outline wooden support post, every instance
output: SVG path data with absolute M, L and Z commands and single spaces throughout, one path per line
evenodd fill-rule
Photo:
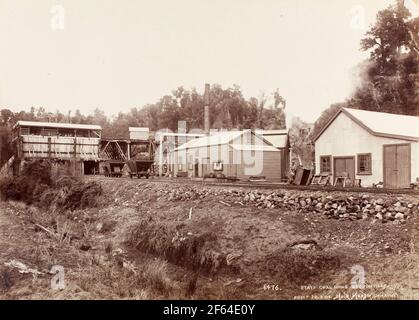
M 151 143 L 152 145 L 151 139 L 149 139 L 148 150 L 149 156 L 149 160 L 152 160 L 152 153 L 151 155 L 152 150 L 152 146 Z
M 48 158 L 51 158 L 51 137 L 48 137 Z
M 77 154 L 77 130 L 74 130 L 74 144 L 73 153 L 74 151 L 73 157 L 76 158 Z
M 159 145 L 159 176 L 162 176 L 163 172 L 162 168 L 163 160 L 163 135 L 161 132 L 159 139 L 160 144 Z

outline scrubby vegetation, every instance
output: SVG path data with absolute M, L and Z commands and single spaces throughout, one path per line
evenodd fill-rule
M 311 279 L 315 277 L 323 276 L 328 273 L 336 272 L 341 266 L 343 258 L 341 254 L 335 251 L 313 250 L 302 250 L 290 248 L 285 248 L 267 257 L 268 272 L 282 283 L 286 283 L 290 285 L 300 285 L 305 284 Z
M 80 208 L 94 207 L 98 205 L 99 198 L 102 193 L 102 189 L 100 185 L 94 182 L 84 182 L 73 177 L 63 176 L 53 179 L 51 175 L 51 162 L 44 160 L 34 160 L 24 163 L 20 176 L 16 177 L 5 176 L 0 181 L 0 191 L 1 195 L 4 200 L 13 200 L 22 201 L 28 204 L 33 204 L 46 209 L 55 209 L 59 208 L 64 210 L 68 209 L 73 210 Z
M 417 203 L 413 195 L 399 196 L 399 203 L 414 204 L 404 223 L 378 223 L 379 220 L 362 219 L 346 220 L 333 219 L 316 211 L 303 209 L 315 204 L 307 191 L 280 191 L 276 197 L 271 191 L 249 190 L 238 187 L 220 187 L 178 183 L 124 179 L 115 180 L 97 177 L 79 179 L 68 176 L 51 177 L 48 173 L 51 164 L 47 162 L 27 163 L 21 177 L 1 180 L 1 195 L 11 201 L 0 203 L 0 294 L 11 298 L 120 299 L 146 299 L 195 298 L 199 299 L 288 298 L 308 293 L 303 287 L 309 285 L 328 286 L 334 283 L 348 287 L 352 276 L 350 267 L 357 263 L 367 268 L 369 282 L 395 280 L 377 271 L 397 263 L 391 270 L 405 269 L 411 258 L 409 253 L 410 233 Z M 51 291 L 49 270 L 55 265 L 64 266 L 67 288 L 61 291 Z M 19 273 L 17 269 L 3 263 L 17 260 L 32 269 L 42 272 L 34 285 L 28 280 L 31 275 Z M 337 201 L 349 198 L 347 193 L 329 193 Z M 311 288 L 309 294 L 329 291 Z M 265 201 L 275 202 L 275 206 L 264 205 Z M 407 271 L 403 279 L 396 282 L 407 281 Z M 337 287 L 332 294 L 341 293 Z
M 190 233 L 182 232 L 182 225 L 178 223 L 170 223 L 154 222 L 151 217 L 144 219 L 138 224 L 133 227 L 127 243 L 132 247 L 144 253 L 150 253 L 162 257 L 175 264 L 195 271 L 199 271 L 207 273 L 219 271 L 225 264 L 225 256 L 219 253 L 213 248 L 217 239 L 217 235 L 211 232 L 207 232 L 197 235 Z

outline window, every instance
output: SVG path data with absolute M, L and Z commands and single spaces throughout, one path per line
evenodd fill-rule
M 368 154 L 358 154 L 357 157 L 358 170 L 357 174 L 372 174 L 371 167 L 371 153 L 366 153 Z
M 223 169 L 223 165 L 222 161 L 217 161 L 219 162 L 215 162 L 214 161 L 213 166 L 214 171 L 222 171 Z
M 320 173 L 331 173 L 331 156 L 320 156 Z

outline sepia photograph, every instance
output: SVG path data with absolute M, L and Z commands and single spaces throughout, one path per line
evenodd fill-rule
M 154 304 L 156 319 L 173 319 L 234 317 L 252 319 L 262 314 L 262 302 L 331 300 L 419 300 L 419 0 L 63 0 L 0 0 L 0 300 L 130 300 Z

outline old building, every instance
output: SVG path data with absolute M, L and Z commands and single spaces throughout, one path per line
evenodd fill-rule
M 288 129 L 280 129 L 276 130 L 255 130 L 255 133 L 262 136 L 266 140 L 270 143 L 276 148 L 280 150 L 281 154 L 281 167 L 282 179 L 284 180 L 286 179 L 286 175 L 289 170 L 290 162 L 290 142 Z
M 285 178 L 286 174 L 283 170 L 283 162 L 288 160 L 286 153 L 274 146 L 262 136 L 250 130 L 238 131 L 214 132 L 206 136 L 192 140 L 178 147 L 170 154 L 169 161 L 169 169 L 176 176 L 201 177 L 205 177 L 211 174 L 228 177 L 233 177 L 242 180 L 246 180 L 252 177 L 264 177 L 270 181 L 280 181 Z
M 336 177 L 347 175 L 352 179 L 361 179 L 361 186 L 370 186 L 382 182 L 386 188 L 408 188 L 419 176 L 419 118 L 414 116 L 399 115 L 346 108 L 341 108 L 315 138 L 315 152 L 316 174 L 324 173 L 332 175 L 335 182 Z
M 97 125 L 90 125 L 63 123 L 58 123 L 27 121 L 18 121 L 13 128 L 13 141 L 15 148 L 15 157 L 18 168 L 23 161 L 33 159 L 44 159 L 57 160 L 54 162 L 68 169 L 69 173 L 77 175 L 89 172 L 96 169 L 99 158 L 99 146 L 101 135 L 101 127 Z

